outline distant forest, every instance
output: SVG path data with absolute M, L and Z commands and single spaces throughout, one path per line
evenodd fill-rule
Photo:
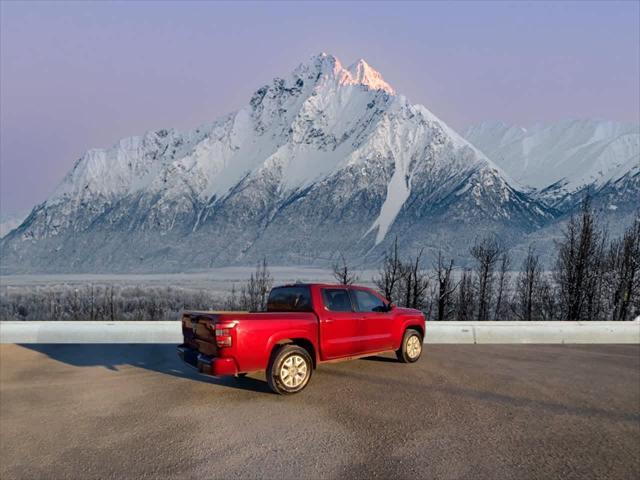
M 632 320 L 640 314 L 640 214 L 620 238 L 611 238 L 595 216 L 590 201 L 586 198 L 579 213 L 571 217 L 565 226 L 562 239 L 557 242 L 554 265 L 544 266 L 533 244 L 521 265 L 513 265 L 510 254 L 496 236 L 478 237 L 469 252 L 474 261 L 471 268 L 460 269 L 441 253 L 432 259 L 426 259 L 421 251 L 411 258 L 400 258 L 397 238 L 385 256 L 378 273 L 371 281 L 383 295 L 397 305 L 421 309 L 429 320 L 453 321 L 521 320 L 618 321 Z M 226 295 L 214 295 L 205 289 L 147 286 L 87 285 L 80 287 L 65 285 L 37 287 L 0 287 L 0 320 L 75 320 L 80 321 L 161 320 L 178 319 L 182 309 L 225 310 L 263 310 L 273 281 L 265 258 L 247 281 Z M 336 283 L 353 284 L 361 280 L 344 255 L 339 255 L 332 267 Z

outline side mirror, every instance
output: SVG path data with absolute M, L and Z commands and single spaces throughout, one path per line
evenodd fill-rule
M 390 303 L 387 304 L 387 311 L 391 311 L 395 309 L 396 307 L 396 305 L 390 302 Z

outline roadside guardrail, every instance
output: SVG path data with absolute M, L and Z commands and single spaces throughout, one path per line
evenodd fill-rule
M 640 319 L 628 322 L 564 322 L 560 321 L 524 322 L 495 321 L 491 322 L 427 322 L 425 344 L 495 344 L 516 343 L 559 344 L 565 343 L 576 344 L 640 344 Z M 0 343 L 163 343 L 178 344 L 182 342 L 180 321 L 118 321 L 114 322 L 66 321 L 41 322 L 35 321 L 0 321 Z

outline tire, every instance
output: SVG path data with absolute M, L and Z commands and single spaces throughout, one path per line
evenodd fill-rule
M 275 393 L 283 395 L 297 393 L 304 389 L 308 383 L 311 377 L 313 366 L 312 360 L 307 350 L 299 346 L 287 344 L 274 351 L 268 366 L 266 374 L 268 384 L 271 390 Z
M 421 333 L 417 330 L 409 328 L 405 331 L 400 349 L 396 351 L 396 355 L 399 361 L 403 363 L 414 363 L 420 358 L 423 347 L 423 339 Z

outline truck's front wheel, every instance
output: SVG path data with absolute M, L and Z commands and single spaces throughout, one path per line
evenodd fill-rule
M 279 394 L 289 394 L 296 393 L 305 388 L 311 378 L 312 370 L 312 360 L 307 350 L 298 345 L 284 345 L 274 352 L 266 372 L 267 382 L 272 391 Z
M 398 360 L 404 363 L 411 363 L 415 362 L 419 359 L 422 352 L 423 341 L 421 333 L 414 329 L 407 329 L 404 334 L 401 347 L 396 353 Z

